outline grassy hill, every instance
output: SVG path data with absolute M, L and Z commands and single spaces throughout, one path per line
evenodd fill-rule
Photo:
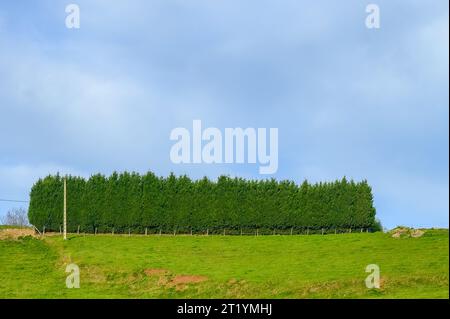
M 387 233 L 356 233 L 352 234 L 295 236 L 182 236 L 70 235 L 66 242 L 60 236 L 48 236 L 42 239 L 28 237 L 0 240 L 0 298 L 449 298 L 449 239 L 448 230 L 428 230 L 421 238 L 393 238 Z M 381 289 L 367 289 L 364 282 L 367 275 L 364 268 L 369 264 L 378 264 L 381 272 Z M 80 267 L 81 287 L 77 289 L 68 289 L 65 285 L 66 275 L 65 268 L 68 263 L 75 263 Z

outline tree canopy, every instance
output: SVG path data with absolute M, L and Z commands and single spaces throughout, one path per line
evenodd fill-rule
M 68 232 L 75 232 L 79 228 L 85 232 L 124 232 L 143 233 L 146 228 L 150 232 L 172 233 L 177 232 L 218 232 L 237 233 L 247 230 L 259 229 L 263 232 L 274 230 L 296 232 L 324 229 L 355 229 L 360 228 L 378 230 L 379 226 L 375 219 L 372 190 L 367 181 L 355 182 L 344 178 L 331 182 L 323 182 L 312 184 L 305 180 L 300 185 L 288 180 L 278 181 L 274 179 L 260 180 L 250 180 L 220 176 L 215 182 L 205 177 L 195 181 L 186 176 L 176 176 L 172 174 L 165 178 L 157 176 L 150 171 L 144 175 L 126 172 L 120 173 L 115 172 L 108 177 L 100 174 L 92 175 L 88 180 L 75 176 L 67 176 L 67 194 Z M 59 230 L 63 219 L 63 177 L 58 174 L 39 179 L 33 186 L 30 194 L 29 221 L 41 230 L 45 226 L 47 230 Z

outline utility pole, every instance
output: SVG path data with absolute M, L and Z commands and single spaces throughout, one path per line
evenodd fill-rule
M 67 213 L 66 209 L 67 203 L 66 197 L 67 197 L 66 177 L 64 177 L 64 215 L 63 228 L 63 232 L 64 240 L 68 239 L 67 238 L 67 218 L 66 213 Z

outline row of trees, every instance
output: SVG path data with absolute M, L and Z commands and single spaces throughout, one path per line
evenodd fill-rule
M 311 184 L 305 180 L 300 186 L 291 181 L 261 180 L 250 180 L 220 176 L 217 181 L 212 181 L 207 178 L 192 180 L 186 176 L 177 176 L 170 174 L 167 178 L 159 177 L 150 172 L 142 176 L 137 173 L 114 173 L 108 177 L 98 174 L 86 179 L 73 176 L 67 176 L 67 197 L 68 231 L 74 232 L 79 229 L 86 232 L 124 232 L 143 233 L 146 228 L 149 233 L 198 232 L 221 232 L 225 230 L 229 233 L 246 231 L 252 229 L 290 231 L 298 232 L 304 230 L 362 228 L 376 230 L 380 227 L 375 220 L 375 212 L 371 188 L 366 181 L 356 183 L 345 178 L 336 182 Z M 47 230 L 59 230 L 63 219 L 63 176 L 55 175 L 39 179 L 32 188 L 30 195 L 29 219 L 32 224 L 41 229 L 45 226 Z

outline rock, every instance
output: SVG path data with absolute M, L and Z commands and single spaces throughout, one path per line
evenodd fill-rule
M 390 231 L 389 234 L 391 234 L 391 237 L 396 238 L 407 238 L 411 237 L 415 238 L 420 237 L 426 232 L 424 230 L 416 229 L 411 228 L 402 226 L 398 226 Z
M 421 237 L 425 232 L 419 229 L 415 229 L 417 230 L 413 230 L 411 233 L 411 237 L 417 238 L 415 237 Z
M 400 233 L 398 232 L 395 233 L 391 235 L 393 236 L 391 237 L 395 238 L 399 238 L 400 237 Z

